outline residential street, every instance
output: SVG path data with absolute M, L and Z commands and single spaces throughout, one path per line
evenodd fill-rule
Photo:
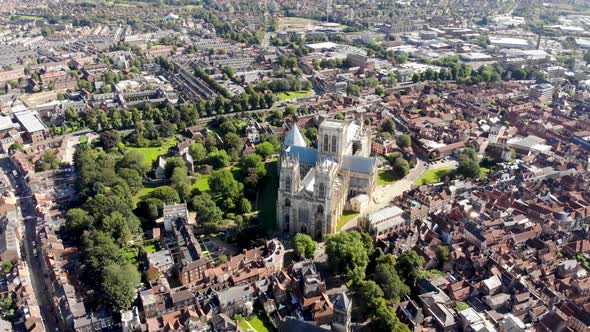
M 3 172 L 7 173 L 12 187 L 16 195 L 18 204 L 18 208 L 25 230 L 23 247 L 23 255 L 26 260 L 29 269 L 32 286 L 39 305 L 46 329 L 46 331 L 59 331 L 56 323 L 55 316 L 52 312 L 53 303 L 43 279 L 44 273 L 41 266 L 40 256 L 35 257 L 33 253 L 34 249 L 33 242 L 38 242 L 36 223 L 35 207 L 31 196 L 26 186 L 23 178 L 19 176 L 15 178 L 11 173 L 13 169 L 12 165 L 8 157 L 3 154 L 0 158 L 0 167 Z

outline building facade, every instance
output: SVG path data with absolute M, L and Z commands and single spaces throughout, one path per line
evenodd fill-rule
M 318 148 L 308 147 L 297 126 L 292 128 L 285 139 L 279 165 L 280 181 L 277 204 L 277 220 L 282 231 L 294 233 L 298 232 L 308 234 L 315 238 L 320 238 L 336 232 L 336 226 L 346 203 L 355 196 L 364 194 L 370 197 L 375 187 L 377 170 L 376 159 L 368 156 L 371 148 L 370 129 L 351 121 L 327 119 L 320 124 L 318 132 Z

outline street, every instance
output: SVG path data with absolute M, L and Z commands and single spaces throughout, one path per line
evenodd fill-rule
M 52 312 L 53 302 L 43 280 L 44 272 L 41 265 L 40 256 L 35 257 L 33 254 L 33 241 L 38 242 L 36 225 L 37 225 L 34 203 L 26 185 L 25 180 L 20 175 L 15 178 L 11 173 L 13 169 L 12 165 L 8 157 L 0 155 L 0 169 L 5 173 L 7 173 L 11 186 L 14 191 L 17 198 L 17 210 L 18 210 L 25 229 L 24 239 L 22 247 L 24 250 L 23 255 L 28 266 L 32 284 L 44 322 L 46 331 L 60 331 L 57 327 L 55 316 Z

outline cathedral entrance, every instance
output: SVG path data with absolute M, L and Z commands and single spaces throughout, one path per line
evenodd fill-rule
M 284 217 L 284 227 L 283 231 L 285 232 L 289 232 L 290 228 L 290 218 L 288 214 L 287 213 Z

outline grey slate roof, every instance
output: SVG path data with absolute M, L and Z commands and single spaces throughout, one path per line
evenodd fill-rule
M 352 156 L 344 156 L 342 159 L 342 169 L 348 170 L 352 172 L 359 173 L 370 174 L 375 166 L 376 164 L 376 159 L 372 157 Z

